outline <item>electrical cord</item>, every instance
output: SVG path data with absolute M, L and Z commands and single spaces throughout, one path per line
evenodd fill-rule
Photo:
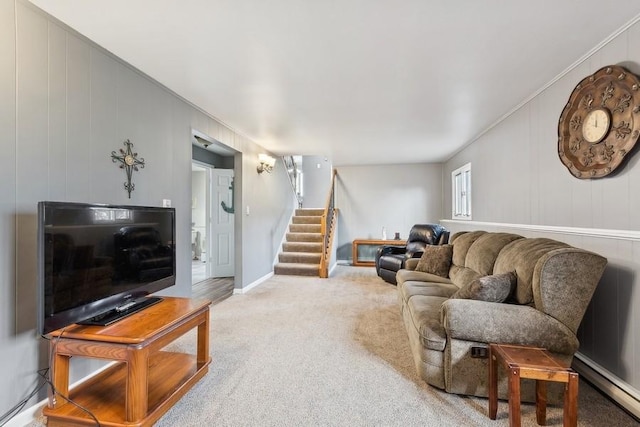
M 4 426 L 24 408 L 29 400 L 39 392 L 48 382 L 46 378 L 48 374 L 49 368 L 45 368 L 37 371 L 39 376 L 45 379 L 45 381 L 39 384 L 24 398 L 13 407 L 6 412 L 0 416 L 0 427 Z
M 2 415 L 0 415 L 0 427 L 4 426 L 13 418 L 24 409 L 29 400 L 39 392 L 44 386 L 48 384 L 51 390 L 51 402 L 55 404 L 56 396 L 62 397 L 62 399 L 75 406 L 89 415 L 95 422 L 97 427 L 101 427 L 100 423 L 96 416 L 89 410 L 58 391 L 56 389 L 50 377 L 51 367 L 53 364 L 53 355 L 60 340 L 66 329 L 65 327 L 61 332 L 53 341 L 47 336 L 41 335 L 42 338 L 53 342 L 53 347 L 49 353 L 49 367 L 38 370 L 37 373 L 43 381 L 43 382 L 37 385 L 28 395 Z
M 73 405 L 84 412 L 88 414 L 95 422 L 97 427 L 101 427 L 100 423 L 96 416 L 88 409 L 77 403 L 67 396 L 66 396 L 58 391 L 51 380 L 50 375 L 45 378 L 47 384 L 49 384 L 51 391 L 51 403 L 55 404 L 57 395 L 67 402 Z M 60 333 L 53 341 L 53 347 L 49 353 L 49 367 L 53 366 L 53 355 L 55 352 L 57 346 L 63 335 L 66 330 L 65 326 Z M 43 335 L 42 337 L 48 340 L 51 340 L 49 338 Z M 51 373 L 50 372 L 50 368 L 47 368 L 47 374 Z

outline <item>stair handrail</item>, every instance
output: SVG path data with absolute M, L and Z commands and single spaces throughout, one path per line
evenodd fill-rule
M 282 159 L 294 193 L 297 201 L 298 208 L 301 208 L 303 203 L 300 186 L 298 166 L 293 156 L 283 156 Z
M 336 218 L 337 210 L 335 207 L 335 185 L 337 173 L 337 169 L 333 169 L 329 192 L 323 213 L 321 217 L 321 231 L 323 244 L 319 269 L 319 276 L 322 278 L 328 278 L 328 270 L 333 239 L 335 232 Z

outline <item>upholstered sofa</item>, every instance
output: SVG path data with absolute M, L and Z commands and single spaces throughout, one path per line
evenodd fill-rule
M 569 365 L 579 346 L 576 332 L 608 261 L 604 257 L 554 240 L 542 238 L 525 238 L 516 234 L 475 231 L 454 234 L 449 245 L 428 249 L 421 258 L 408 260 L 397 274 L 397 287 L 404 325 L 407 331 L 417 371 L 427 383 L 451 393 L 481 396 L 488 396 L 486 349 L 489 343 L 508 343 L 545 347 Z M 533 384 L 523 383 L 523 398 L 532 402 L 535 395 Z M 505 399 L 507 386 L 504 372 L 499 371 L 499 396 Z

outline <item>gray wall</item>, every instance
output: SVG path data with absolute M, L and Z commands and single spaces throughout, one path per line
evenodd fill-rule
M 394 232 L 399 232 L 401 238 L 407 238 L 410 228 L 416 223 L 438 223 L 443 214 L 442 205 L 442 164 L 396 164 L 392 165 L 358 166 L 347 166 L 337 167 L 336 206 L 340 209 L 337 259 L 342 260 L 351 260 L 351 241 L 361 238 L 381 239 L 382 227 L 386 228 L 388 239 L 394 238 Z
M 238 225 L 238 219 L 243 218 L 244 245 L 242 249 L 242 257 L 246 266 L 244 270 L 247 275 L 251 266 L 251 276 L 244 277 L 243 284 L 250 284 L 268 272 L 273 271 L 274 262 L 280 249 L 282 240 L 287 229 L 297 201 L 282 161 L 277 161 L 271 173 L 265 172 L 258 174 L 256 169 L 258 165 L 258 154 L 266 152 L 256 144 L 244 150 L 242 164 L 243 171 L 241 184 L 242 190 L 242 202 L 240 211 L 236 210 L 236 229 Z M 235 177 L 236 189 L 238 184 Z M 236 257 L 240 256 L 236 250 Z
M 470 229 L 492 229 L 512 231 L 525 235 L 549 237 L 600 253 L 608 258 L 609 263 L 580 329 L 580 353 L 638 392 L 640 388 L 640 242 L 640 156 L 637 149 L 622 170 L 613 176 L 590 181 L 574 178 L 560 161 L 557 152 L 557 129 L 559 116 L 576 84 L 585 77 L 606 65 L 621 64 L 636 74 L 640 74 L 640 24 L 635 24 L 606 44 L 586 60 L 538 94 L 507 118 L 447 162 L 443 168 L 445 218 L 451 218 L 451 172 L 468 161 L 472 163 L 472 194 L 473 224 L 443 221 L 451 230 Z
M 302 156 L 303 187 L 303 208 L 325 208 L 330 187 L 332 171 L 332 163 L 322 156 Z
M 257 153 L 265 150 L 226 127 L 142 74 L 23 0 L 0 0 L 0 128 L 2 155 L 0 159 L 0 290 L 0 377 L 4 379 L 0 387 L 0 413 L 4 413 L 36 385 L 38 369 L 47 365 L 47 344 L 36 334 L 36 230 L 36 203 L 41 200 L 51 200 L 150 205 L 160 205 L 163 199 L 171 199 L 177 213 L 177 284 L 164 294 L 187 296 L 191 293 L 190 225 L 191 219 L 191 136 L 194 129 L 215 139 L 238 151 L 235 161 L 236 178 L 240 189 L 235 196 L 241 213 L 251 204 L 251 215 L 236 215 L 236 287 L 241 288 L 272 272 L 273 250 L 278 247 L 286 227 L 282 222 L 292 212 L 293 196 L 284 171 L 276 171 L 268 177 L 256 174 Z M 129 200 L 123 187 L 124 171 L 111 161 L 110 152 L 122 148 L 124 139 L 130 139 L 147 166 L 134 174 L 135 189 Z M 87 375 L 101 364 L 75 358 L 72 363 L 72 382 Z

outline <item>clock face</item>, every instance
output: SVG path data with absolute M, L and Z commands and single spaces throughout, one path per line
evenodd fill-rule
M 577 84 L 560 116 L 558 124 L 558 154 L 562 162 L 575 177 L 582 179 L 600 178 L 609 174 L 622 164 L 624 159 L 632 150 L 640 135 L 640 79 L 623 67 L 612 65 L 600 69 Z
M 610 115 L 608 111 L 603 108 L 598 108 L 587 113 L 582 126 L 582 133 L 586 142 L 593 144 L 600 143 L 609 131 L 610 125 Z

